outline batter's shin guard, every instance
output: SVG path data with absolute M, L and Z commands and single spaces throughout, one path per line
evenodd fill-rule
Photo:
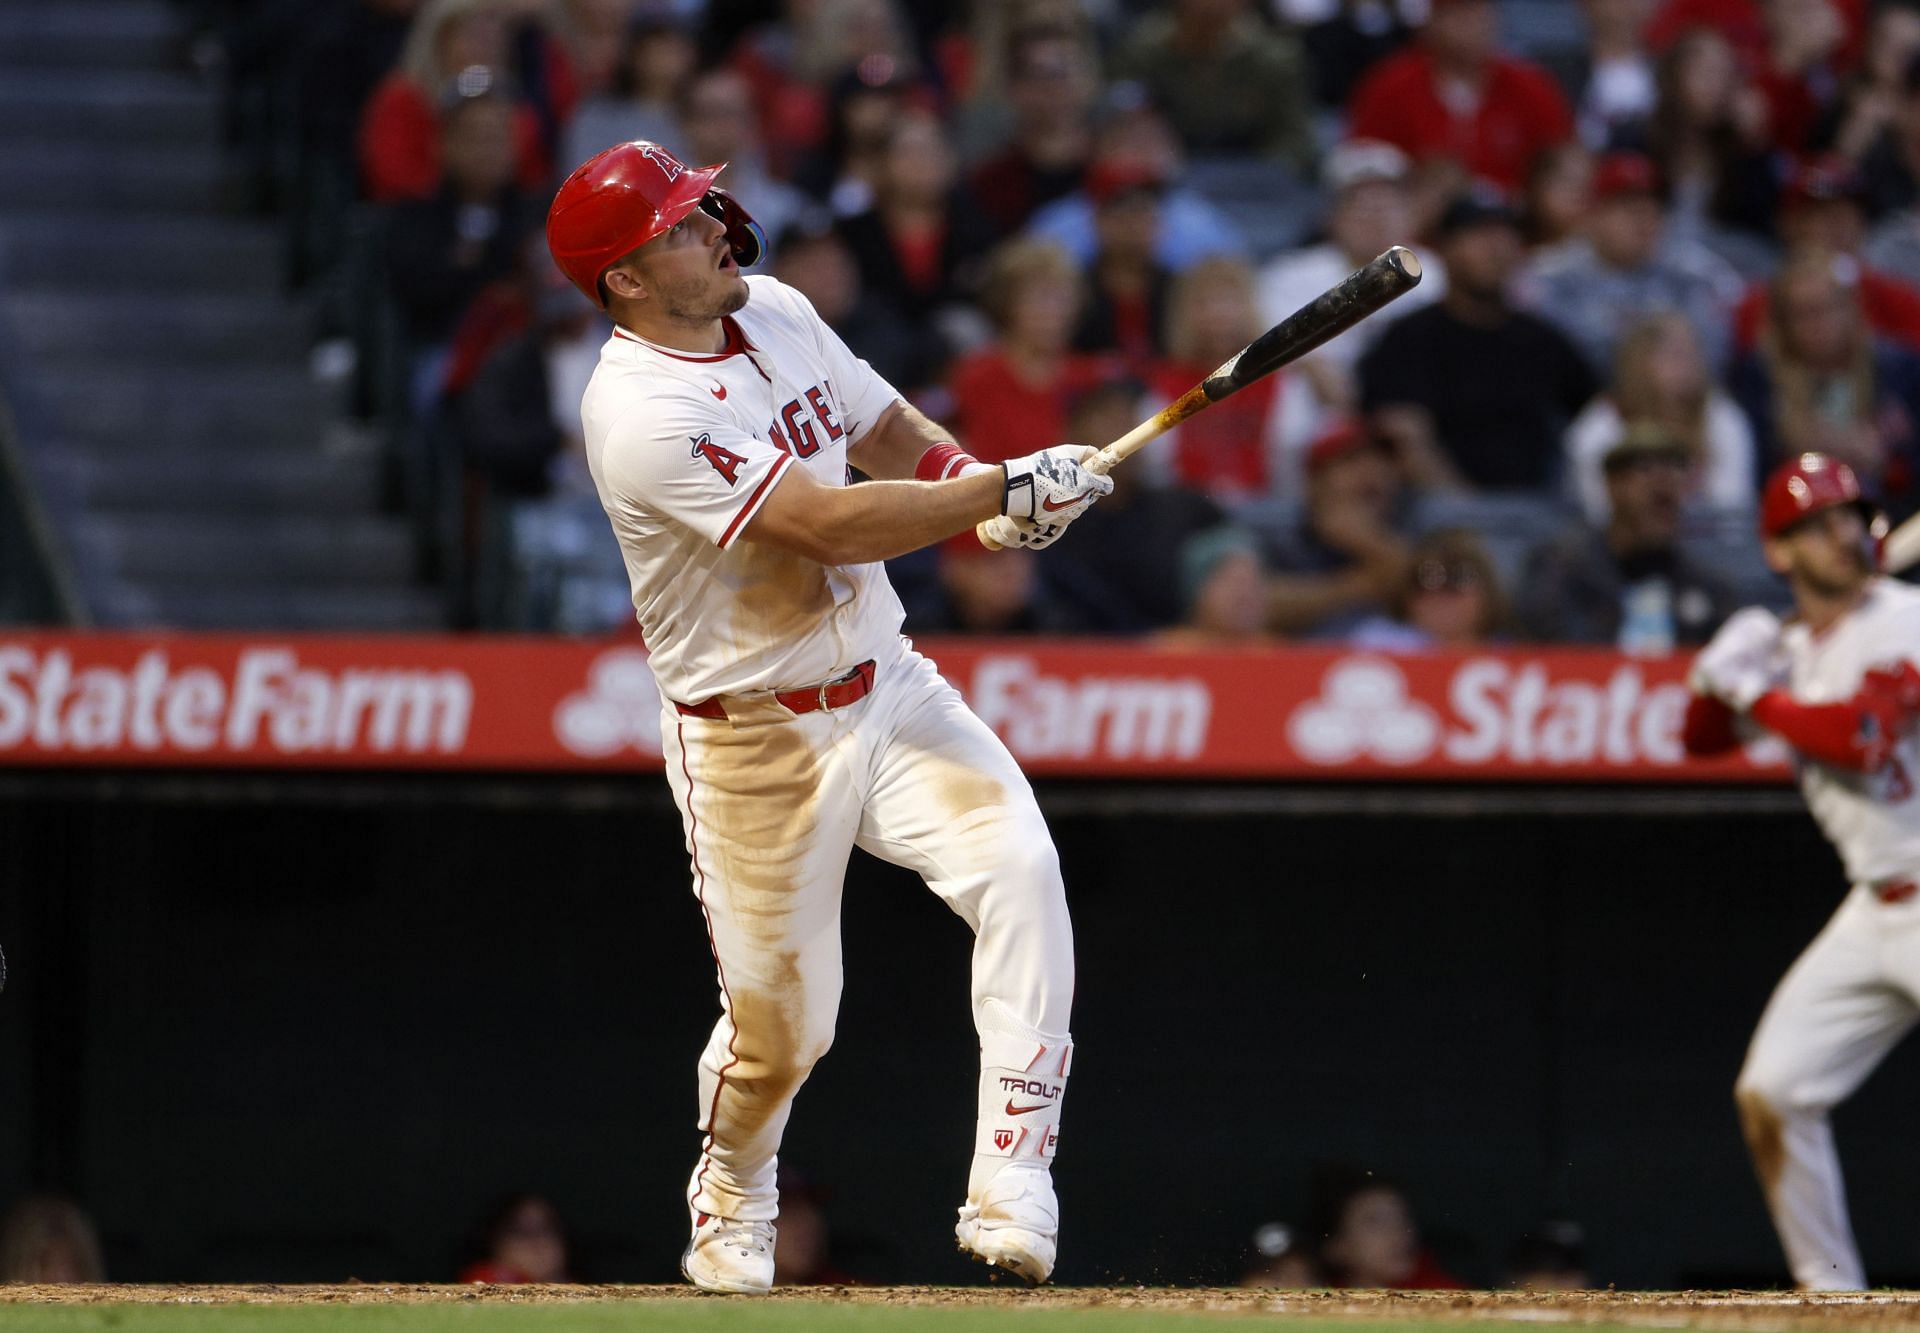
M 1062 1105 L 1073 1049 L 1069 1035 L 1051 1036 L 1030 1031 L 1021 1034 L 993 1030 L 981 1033 L 981 1067 L 977 1131 L 968 1189 L 969 1199 L 979 1199 L 986 1184 L 1008 1166 L 1021 1162 L 1044 1170 L 1050 1168 L 1057 1148 Z

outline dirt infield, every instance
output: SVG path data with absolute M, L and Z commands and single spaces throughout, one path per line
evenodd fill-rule
M 852 1305 L 860 1307 L 1083 1310 L 1138 1310 L 1187 1314 L 1292 1316 L 1313 1319 L 1430 1323 L 1481 1321 L 1759 1329 L 1861 1324 L 1920 1327 L 1920 1292 L 1802 1294 L 1793 1292 L 1355 1292 L 1126 1287 L 1097 1288 L 797 1287 L 781 1289 L 767 1300 L 774 1304 Z M 583 1305 L 717 1300 L 682 1286 L 511 1286 L 348 1283 L 340 1285 L 170 1285 L 0 1286 L 0 1303 L 78 1306 L 111 1304 L 213 1306 L 526 1305 Z

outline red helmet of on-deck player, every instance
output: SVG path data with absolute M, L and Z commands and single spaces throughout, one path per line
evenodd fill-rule
M 560 186 L 548 215 L 546 227 L 549 250 L 557 266 L 595 305 L 605 308 L 600 289 L 601 275 L 623 256 L 674 226 L 697 207 L 723 224 L 735 261 L 745 268 L 758 262 L 765 252 L 765 236 L 756 222 L 727 192 L 712 185 L 726 163 L 690 169 L 665 147 L 643 140 L 613 145 L 576 168 Z
M 1769 477 L 1763 495 L 1760 513 L 1761 536 L 1775 539 L 1807 517 L 1833 506 L 1846 505 L 1856 508 L 1864 522 L 1871 565 L 1877 570 L 1881 565 L 1881 549 L 1887 530 L 1887 520 L 1875 504 L 1864 496 L 1857 475 L 1849 465 L 1823 454 L 1807 452 L 1779 466 Z

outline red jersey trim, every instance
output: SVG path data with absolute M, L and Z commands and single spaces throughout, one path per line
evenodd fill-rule
M 729 548 L 737 534 L 759 509 L 776 481 L 794 460 L 790 455 L 782 455 L 776 461 L 775 465 L 754 491 L 723 533 L 717 544 L 722 549 Z
M 614 336 L 630 341 L 674 359 L 698 363 L 711 363 L 728 359 L 747 350 L 750 345 L 737 324 L 729 315 L 722 320 L 728 341 L 719 354 L 697 355 L 666 348 L 639 337 L 616 325 L 614 329 Z

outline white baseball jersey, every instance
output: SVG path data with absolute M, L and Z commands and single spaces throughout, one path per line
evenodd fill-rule
M 1897 747 L 1893 759 L 1876 773 L 1851 772 L 1813 761 L 1801 761 L 1800 780 L 1805 798 L 1820 827 L 1841 855 L 1850 880 L 1857 884 L 1920 875 L 1920 742 L 1910 733 Z M 1920 666 L 1920 590 L 1888 579 L 1874 579 L 1860 604 L 1819 635 L 1800 622 L 1787 625 L 1781 640 L 1789 665 L 1789 685 L 1795 698 L 1806 703 L 1842 702 L 1855 696 L 1868 670 L 1906 660 Z
M 725 322 L 730 342 L 719 355 L 695 355 L 660 347 L 618 328 L 605 344 L 581 405 L 589 468 L 624 554 L 636 610 L 660 689 L 669 698 L 692 704 L 716 695 L 807 686 L 829 680 L 887 651 L 905 616 L 880 564 L 830 567 L 773 547 L 740 540 L 742 532 L 788 469 L 803 466 L 823 485 L 847 485 L 847 452 L 900 396 L 826 326 L 803 296 L 769 276 L 748 276 L 749 303 Z

